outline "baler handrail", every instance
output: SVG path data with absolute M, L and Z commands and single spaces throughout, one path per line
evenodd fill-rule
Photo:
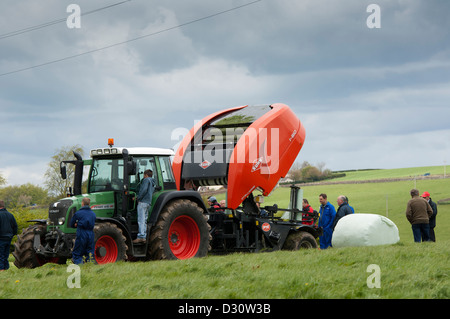
M 250 122 L 246 123 L 242 123 L 218 124 L 212 124 L 207 127 L 209 128 L 225 128 L 240 127 L 247 128 L 254 122 Z

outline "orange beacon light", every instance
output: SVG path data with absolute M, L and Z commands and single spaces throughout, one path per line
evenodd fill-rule
M 114 139 L 112 138 L 108 138 L 108 144 L 110 147 L 114 146 Z

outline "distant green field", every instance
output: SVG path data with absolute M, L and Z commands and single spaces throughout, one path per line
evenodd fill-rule
M 409 177 L 414 178 L 415 176 L 420 177 L 426 174 L 435 175 L 444 175 L 444 166 L 429 166 L 427 167 L 399 168 L 397 169 L 385 169 L 367 170 L 351 171 L 343 172 L 347 175 L 344 177 L 333 179 L 333 181 L 348 181 L 371 180 L 379 179 L 398 178 L 402 178 Z M 446 175 L 449 175 L 450 171 L 450 167 L 446 167 Z

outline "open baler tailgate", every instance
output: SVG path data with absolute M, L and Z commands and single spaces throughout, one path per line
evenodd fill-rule
M 301 149 L 305 139 L 305 129 L 297 117 L 287 105 L 278 103 L 273 105 L 255 106 L 242 106 L 229 109 L 212 114 L 197 123 L 184 138 L 176 152 L 173 164 L 173 168 L 178 190 L 191 189 L 199 186 L 220 185 L 227 187 L 227 208 L 236 209 L 250 193 L 257 189 L 261 190 L 265 196 L 271 192 L 281 177 L 285 177 Z

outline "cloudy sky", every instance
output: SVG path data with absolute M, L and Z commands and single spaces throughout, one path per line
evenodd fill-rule
M 253 0 L 134 0 L 123 2 L 119 0 L 3 0 L 0 15 L 0 172 L 11 186 L 31 182 L 42 185 L 47 164 L 58 147 L 81 144 L 87 152 L 92 148 L 106 146 L 108 137 L 114 137 L 117 146 L 137 146 L 172 147 L 182 139 L 176 133 L 192 127 L 194 122 L 216 111 L 240 105 L 284 103 L 291 107 L 305 126 L 307 138 L 297 161 L 323 162 L 332 170 L 371 168 L 388 168 L 441 165 L 450 159 L 450 0 L 341 0 L 263 0 L 250 4 Z M 66 19 L 72 14 L 66 10 L 70 4 L 77 4 L 81 10 L 80 28 L 69 28 Z M 369 28 L 367 7 L 374 2 L 380 7 L 380 28 Z

